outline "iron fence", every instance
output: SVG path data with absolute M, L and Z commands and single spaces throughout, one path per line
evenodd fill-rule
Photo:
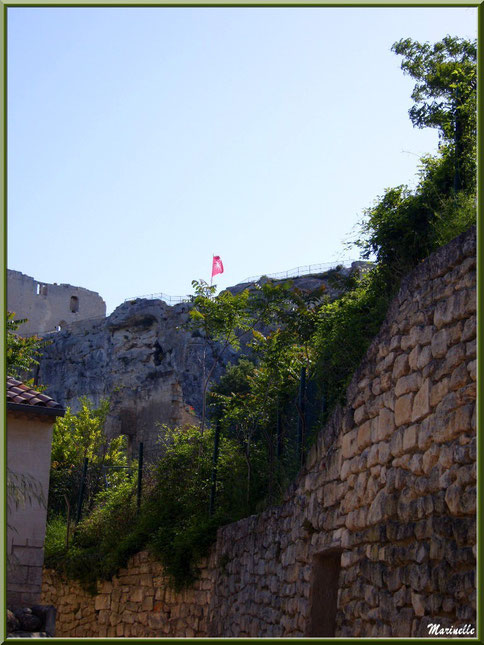
M 263 274 L 246 278 L 242 283 L 251 282 L 256 282 L 262 277 L 277 279 L 282 279 L 322 273 L 347 265 L 351 265 L 355 260 L 347 260 L 343 261 L 338 261 L 326 263 L 303 265 L 283 272 L 267 274 Z
M 150 294 L 128 298 L 125 299 L 124 302 L 128 302 L 137 300 L 142 299 L 154 300 L 154 299 L 163 301 L 167 304 L 178 304 L 183 303 L 190 302 L 190 296 L 172 296 L 162 293 L 153 293 L 155 294 Z

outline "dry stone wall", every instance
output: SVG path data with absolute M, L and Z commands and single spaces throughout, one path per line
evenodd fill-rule
M 468 636 L 476 626 L 475 558 L 476 554 L 476 337 L 475 230 L 469 231 L 430 257 L 405 279 L 381 329 L 347 390 L 347 407 L 336 410 L 307 457 L 306 464 L 280 506 L 222 528 L 201 582 L 205 585 L 209 604 L 207 622 L 190 624 L 195 598 L 179 599 L 181 612 L 187 617 L 186 628 L 170 626 L 161 610 L 156 635 L 184 636 L 191 634 L 231 637 L 294 637 L 309 636 L 374 637 L 427 637 L 430 625 L 465 630 Z M 58 582 L 46 590 L 44 601 L 55 605 Z M 73 611 L 67 635 L 73 635 L 80 625 Z M 90 615 L 91 630 L 99 629 L 100 616 Z M 207 596 L 199 608 L 205 613 Z
M 125 569 L 121 569 L 112 580 L 98 583 L 98 593 L 94 596 L 72 581 L 64 580 L 50 570 L 44 573 L 43 599 L 50 598 L 57 609 L 56 636 L 71 637 L 191 637 L 206 636 L 211 584 L 211 568 L 208 563 L 202 564 L 200 578 L 193 588 L 177 593 L 170 589 L 162 568 L 147 552 L 140 552 L 131 558 Z

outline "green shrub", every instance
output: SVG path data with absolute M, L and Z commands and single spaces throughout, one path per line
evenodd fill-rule
M 361 361 L 374 337 L 378 332 L 386 314 L 391 297 L 399 284 L 388 281 L 388 273 L 380 269 L 375 269 L 355 280 L 354 288 L 333 302 L 324 304 L 319 311 L 319 319 L 314 338 L 314 344 L 316 352 L 316 378 L 321 392 L 325 399 L 323 423 L 336 404 L 344 404 L 346 389 L 354 373 Z
M 57 516 L 50 519 L 46 527 L 46 533 L 44 545 L 44 561 L 46 566 L 51 567 L 55 567 L 59 561 L 63 560 L 67 551 L 68 546 L 67 533 L 67 521 L 61 516 Z
M 49 564 L 69 577 L 79 581 L 94 594 L 97 580 L 111 578 L 122 567 L 126 565 L 129 557 L 146 548 L 159 558 L 174 587 L 180 589 L 190 584 L 197 577 L 199 560 L 206 555 L 220 525 L 241 518 L 246 512 L 245 498 L 239 482 L 244 475 L 244 461 L 235 442 L 225 437 L 220 438 L 217 483 L 216 512 L 209 518 L 209 505 L 213 455 L 214 431 L 208 427 L 202 435 L 198 427 L 163 428 L 163 455 L 155 467 L 149 470 L 144 486 L 143 500 L 138 514 L 135 477 L 128 479 L 97 494 L 90 514 L 82 520 L 76 528 L 67 551 L 65 547 L 65 525 L 60 517 L 49 521 L 47 559 Z

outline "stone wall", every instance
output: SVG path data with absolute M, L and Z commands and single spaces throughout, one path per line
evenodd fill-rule
M 476 444 L 475 421 L 476 373 L 476 339 L 475 230 L 469 231 L 424 261 L 404 281 L 382 327 L 348 388 L 346 408 L 337 410 L 319 436 L 282 505 L 221 529 L 204 578 L 210 602 L 206 635 L 230 637 L 299 637 L 303 636 L 380 637 L 427 637 L 429 625 L 470 629 L 475 628 L 476 606 L 475 574 L 476 536 Z M 156 635 L 188 636 L 169 629 L 162 613 Z M 189 602 L 181 599 L 179 611 L 190 617 L 193 610 L 192 597 Z M 43 601 L 55 604 L 56 594 L 50 589 Z M 75 614 L 68 632 L 59 635 L 75 635 Z M 98 627 L 100 619 L 93 614 L 90 619 Z
M 191 637 L 206 636 L 209 604 L 212 585 L 210 578 L 213 566 L 202 565 L 200 578 L 193 588 L 177 593 L 170 589 L 162 568 L 147 552 L 140 552 L 131 558 L 126 568 L 119 571 L 112 581 L 98 583 L 98 594 L 93 596 L 75 583 L 62 579 L 51 571 L 45 571 L 42 600 L 51 599 L 57 609 L 56 636 L 71 637 Z
M 18 271 L 7 269 L 7 310 L 15 313 L 17 319 L 27 318 L 27 322 L 19 326 L 18 333 L 23 336 L 40 335 L 63 328 L 68 324 L 77 321 L 95 317 L 104 317 L 106 313 L 106 306 L 104 301 L 96 292 L 67 284 L 56 284 L 42 283 Z

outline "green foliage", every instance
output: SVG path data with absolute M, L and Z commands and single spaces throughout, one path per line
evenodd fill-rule
M 44 562 L 47 567 L 56 567 L 65 557 L 68 547 L 68 527 L 66 519 L 60 515 L 49 518 L 47 525 L 44 546 Z
M 192 328 L 201 330 L 206 340 L 214 347 L 217 355 L 221 354 L 226 348 L 230 346 L 238 350 L 240 346 L 238 332 L 247 330 L 251 321 L 247 308 L 249 293 L 247 289 L 236 295 L 227 290 L 214 297 L 216 287 L 208 285 L 202 280 L 192 282 L 195 294 L 191 299 L 193 306 L 190 312 L 191 323 Z M 216 343 L 222 346 L 220 348 L 216 347 Z
M 317 357 L 316 373 L 321 392 L 325 399 L 325 419 L 336 404 L 344 404 L 345 392 L 353 374 L 364 356 L 372 340 L 377 333 L 384 319 L 390 299 L 398 283 L 392 282 L 388 273 L 376 267 L 373 271 L 355 280 L 354 287 L 335 301 L 322 305 L 318 312 L 318 324 L 314 339 L 315 352 Z
M 216 286 L 212 286 L 202 281 L 191 281 L 195 294 L 191 299 L 193 306 L 190 312 L 190 321 L 189 328 L 200 333 L 204 342 L 202 385 L 202 407 L 201 430 L 203 434 L 205 423 L 207 394 L 213 373 L 220 360 L 228 348 L 239 349 L 240 345 L 239 335 L 250 328 L 251 318 L 247 306 L 249 295 L 248 289 L 235 295 L 228 291 L 224 291 L 215 297 Z M 211 350 L 211 360 L 207 366 L 207 349 Z
M 225 374 L 211 392 L 213 414 L 220 422 L 225 432 L 236 439 L 244 455 L 247 469 L 246 486 L 247 505 L 255 509 L 266 503 L 273 503 L 279 499 L 290 478 L 298 469 L 298 461 L 295 447 L 297 420 L 297 396 L 302 366 L 311 374 L 313 360 L 312 337 L 316 325 L 318 304 L 324 299 L 323 290 L 319 289 L 313 293 L 305 293 L 293 287 L 292 283 L 274 284 L 267 282 L 260 286 L 252 293 L 248 304 L 255 321 L 252 331 L 252 340 L 248 345 L 253 360 L 241 359 L 237 365 L 228 367 Z M 261 322 L 263 327 L 255 329 Z M 290 407 L 292 413 L 286 414 Z
M 445 139 L 453 141 L 455 133 L 454 111 L 456 107 L 465 115 L 466 129 L 475 135 L 476 127 L 477 41 L 469 41 L 461 38 L 446 36 L 440 41 L 432 45 L 428 43 L 420 43 L 409 38 L 398 41 L 392 47 L 392 51 L 404 57 L 400 67 L 404 72 L 417 81 L 411 96 L 415 103 L 409 112 L 412 123 L 418 128 L 429 127 L 438 128 Z
M 143 548 L 149 548 L 161 561 L 175 588 L 180 589 L 189 584 L 196 578 L 198 564 L 215 538 L 217 528 L 222 524 L 238 519 L 247 513 L 244 496 L 241 491 L 240 480 L 243 475 L 243 460 L 234 441 L 221 437 L 218 467 L 217 512 L 210 518 L 208 513 L 214 436 L 210 428 L 202 435 L 198 427 L 172 428 L 163 427 L 163 456 L 144 481 L 143 498 L 139 514 L 136 505 L 136 482 L 134 477 L 125 479 L 96 495 L 91 513 L 81 521 L 72 537 L 68 551 L 64 547 L 66 536 L 65 520 L 55 517 L 49 525 L 46 546 L 46 563 L 78 581 L 94 593 L 97 579 L 110 579 L 120 567 L 126 565 L 128 558 Z
M 474 190 L 476 182 L 476 134 L 477 130 L 476 107 L 477 67 L 477 42 L 453 37 L 447 36 L 440 41 L 432 45 L 407 39 L 403 39 L 393 45 L 392 50 L 403 57 L 401 69 L 417 81 L 411 96 L 415 103 L 409 112 L 413 125 L 420 128 L 427 127 L 437 128 L 443 144 L 451 149 L 454 162 L 454 190 Z
M 417 264 L 419 260 L 427 256 L 432 251 L 432 236 L 430 232 L 430 223 L 433 216 L 432 211 L 421 194 L 411 191 L 405 185 L 387 190 L 378 200 L 375 205 L 365 211 L 365 218 L 360 225 L 361 237 L 355 243 L 362 251 L 362 257 L 367 259 L 374 256 L 378 264 L 386 266 L 398 280 Z
M 20 325 L 26 321 L 26 319 L 14 319 L 15 313 L 7 312 L 7 323 L 6 354 L 7 374 L 13 377 L 22 379 L 31 369 L 39 364 L 38 358 L 41 356 L 41 349 L 46 342 L 36 336 L 24 338 L 18 335 L 16 331 Z
M 151 549 L 160 559 L 175 588 L 179 589 L 191 583 L 196 578 L 198 562 L 207 552 L 216 535 L 216 530 L 220 525 L 240 518 L 248 513 L 240 483 L 244 472 L 243 458 L 235 442 L 224 435 L 220 438 L 218 465 L 216 514 L 209 518 L 210 487 L 213 461 L 214 429 L 208 428 L 202 435 L 198 427 L 188 427 L 172 430 L 164 426 L 162 438 L 164 454 L 156 470 L 156 485 L 146 507 L 150 515 L 157 518 L 158 525 L 150 541 Z
M 93 502 L 96 495 L 105 485 L 114 486 L 128 477 L 127 473 L 126 436 L 121 436 L 108 440 L 104 433 L 104 426 L 109 409 L 109 402 L 104 399 L 96 409 L 86 397 L 80 397 L 81 408 L 77 414 L 73 414 L 69 407 L 63 417 L 58 417 L 54 426 L 52 448 L 49 496 L 49 516 L 69 513 L 71 516 L 77 504 L 77 497 L 84 458 L 90 460 L 83 508 L 87 511 Z
M 365 211 L 365 218 L 360 225 L 360 237 L 356 242 L 365 258 L 376 257 L 378 264 L 398 279 L 439 246 L 465 230 L 475 222 L 475 205 L 476 143 L 476 43 L 448 36 L 432 46 L 405 39 L 393 44 L 393 52 L 403 56 L 402 69 L 417 81 L 412 96 L 415 103 L 410 110 L 410 118 L 416 127 L 432 127 L 438 129 L 442 142 L 439 155 L 422 157 L 419 173 L 419 183 L 414 191 L 405 186 L 387 189 L 374 205 Z

